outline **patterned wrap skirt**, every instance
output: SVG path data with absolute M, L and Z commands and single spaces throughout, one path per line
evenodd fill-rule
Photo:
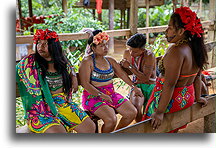
M 114 88 L 113 83 L 112 83 L 105 86 L 97 87 L 98 90 L 105 94 L 110 96 L 113 102 L 114 103 L 110 103 L 103 99 L 97 96 L 95 96 L 91 94 L 85 90 L 83 91 L 82 100 L 82 105 L 84 109 L 89 111 L 94 114 L 95 111 L 102 106 L 107 105 L 115 109 L 121 106 L 124 102 L 128 101 L 129 100 L 125 98 L 120 94 L 116 92 L 115 92 Z
M 44 101 L 39 101 L 34 104 L 33 105 L 31 109 L 27 111 L 27 123 L 30 130 L 35 133 L 43 133 L 49 128 L 54 125 L 58 125 L 62 124 L 65 128 L 67 132 L 71 132 L 74 128 L 83 122 L 88 116 L 81 108 L 79 108 L 77 104 L 73 102 L 68 102 L 67 99 L 66 95 L 63 94 L 65 93 L 58 93 L 60 94 L 56 94 L 52 95 L 55 105 L 58 111 L 58 115 L 56 116 L 53 115 L 48 104 Z
M 195 96 L 194 87 L 192 83 L 191 85 L 182 87 L 176 87 L 174 90 L 172 98 L 169 103 L 165 112 L 166 113 L 170 113 L 177 112 L 177 111 L 185 109 L 193 105 Z M 143 120 L 149 119 L 153 113 L 154 113 L 156 108 L 158 108 L 158 106 L 160 99 L 163 86 L 164 82 L 164 79 L 158 78 L 157 77 L 156 85 L 149 100 L 145 109 L 145 114 L 144 112 Z M 165 131 L 168 132 L 174 132 L 176 129 L 172 131 Z M 178 129 L 183 128 L 187 126 L 185 126 L 178 128 Z

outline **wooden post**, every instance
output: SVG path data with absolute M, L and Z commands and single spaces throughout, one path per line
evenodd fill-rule
M 65 14 L 67 14 L 67 0 L 62 0 L 62 8 Z
M 99 15 L 98 13 L 98 20 L 102 22 L 102 11 Z
M 128 8 L 127 11 L 127 24 L 126 28 L 131 28 L 129 27 L 130 25 L 130 8 Z
M 133 34 L 137 33 L 137 29 L 138 19 L 138 0 L 130 0 L 130 27 L 131 35 L 135 35 Z
M 109 30 L 113 30 L 114 28 L 114 0 L 109 0 Z M 109 51 L 112 55 L 114 52 L 114 37 L 110 37 L 109 44 Z
M 123 11 L 124 10 L 120 9 L 120 29 L 123 29 Z
M 29 17 L 32 18 L 33 17 L 32 4 L 32 0 L 28 0 L 28 5 L 29 13 Z M 30 30 L 30 33 L 33 34 L 34 34 L 34 32 L 33 25 Z
M 95 16 L 96 12 L 95 9 L 92 9 L 93 19 L 96 20 L 96 14 Z
M 17 0 L 18 10 L 19 16 L 20 30 L 21 34 L 23 32 L 23 28 L 22 19 L 22 15 L 21 2 L 20 0 Z
M 216 32 L 215 27 L 215 20 L 216 16 L 215 18 L 216 12 L 216 4 L 215 0 L 210 0 L 209 2 L 209 6 L 210 8 L 208 9 L 212 11 L 209 11 L 210 15 L 209 13 L 209 17 L 213 22 L 214 20 L 214 25 L 212 25 L 209 27 L 208 34 L 208 42 L 215 41 L 215 30 Z M 211 57 L 208 58 L 212 60 L 208 62 L 210 62 L 210 68 L 215 66 L 215 49 L 216 51 L 215 47 L 212 51 L 212 53 Z
M 216 132 L 216 128 L 215 123 L 216 125 L 215 120 L 215 113 L 213 113 L 204 117 L 204 133 L 215 133 Z
M 126 13 L 125 15 L 125 8 L 123 11 L 123 29 L 126 29 L 126 15 L 125 17 Z
M 174 12 L 176 8 L 177 0 L 172 0 L 173 4 L 173 12 Z
M 146 0 L 146 27 L 149 27 L 149 0 Z M 149 44 L 149 34 L 147 31 L 146 36 L 146 40 L 147 38 L 146 43 Z
M 200 0 L 199 7 L 199 15 L 201 19 L 202 17 L 202 0 Z

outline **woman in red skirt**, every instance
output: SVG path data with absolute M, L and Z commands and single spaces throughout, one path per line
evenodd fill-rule
M 200 21 L 197 17 L 196 13 L 191 11 L 189 7 L 182 7 L 176 9 L 172 15 L 167 28 L 166 33 L 166 38 L 169 43 L 173 43 L 169 48 L 166 53 L 161 59 L 158 64 L 158 67 L 160 71 L 160 76 L 157 78 L 156 85 L 150 98 L 147 104 L 143 118 L 143 120 L 150 118 L 152 118 L 151 122 L 153 129 L 157 129 L 161 124 L 165 113 L 170 113 L 178 111 L 189 107 L 193 105 L 194 101 L 206 105 L 208 100 L 200 97 L 201 89 L 201 84 L 200 73 L 203 68 L 207 62 L 207 53 L 204 44 L 203 37 L 202 33 L 204 32 L 201 25 Z M 171 132 L 175 132 L 179 130 L 177 129 Z M 163 131 L 165 132 L 169 132 L 171 131 Z

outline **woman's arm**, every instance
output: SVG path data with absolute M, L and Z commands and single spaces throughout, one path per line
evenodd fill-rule
M 116 60 L 110 57 L 106 58 L 109 60 L 112 65 L 113 68 L 116 75 L 120 78 L 130 86 L 133 87 L 136 95 L 143 96 L 142 92 L 137 88 L 128 76 L 126 72 L 123 70 L 122 69 L 120 65 L 116 62 Z
M 91 62 L 90 58 L 84 58 L 79 68 L 79 76 L 82 87 L 86 90 L 91 94 L 95 96 L 99 96 L 104 99 L 110 102 L 112 102 L 111 98 L 107 95 L 101 92 L 93 86 L 90 82 L 91 69 L 91 65 L 92 61 Z
M 168 53 L 164 60 L 165 73 L 165 77 L 164 75 L 165 80 L 162 91 L 161 96 L 158 107 L 155 112 L 151 116 L 152 120 L 151 123 L 153 127 L 153 129 L 157 129 L 160 126 L 163 119 L 164 114 L 171 99 L 174 91 L 175 86 L 179 78 L 179 77 L 183 63 L 184 58 L 184 54 L 182 53 L 180 49 L 174 48 L 173 48 L 171 52 Z
M 143 66 L 142 69 L 143 72 L 140 71 L 128 62 L 128 60 L 123 60 L 122 59 L 121 64 L 124 68 L 128 68 L 132 73 L 136 75 L 139 80 L 143 83 L 148 83 L 153 71 L 155 67 L 155 58 L 153 53 L 147 53 L 149 54 L 145 57 L 145 61 Z
M 202 104 L 202 107 L 205 107 L 206 106 L 208 101 L 207 102 L 206 98 L 202 97 L 201 96 L 202 83 L 201 76 L 201 71 L 199 71 L 195 79 L 193 85 L 194 83 L 195 95 L 195 101 L 198 103 Z

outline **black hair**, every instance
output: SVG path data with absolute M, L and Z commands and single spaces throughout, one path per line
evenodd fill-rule
M 196 64 L 200 69 L 204 69 L 204 68 L 208 62 L 208 60 L 207 51 L 204 43 L 203 34 L 199 34 L 201 35 L 201 37 L 197 37 L 197 35 L 192 35 L 190 31 L 186 30 L 185 33 L 185 35 L 189 41 L 189 45 L 192 50 L 193 54 Z M 173 25 L 177 31 L 178 28 L 184 28 L 185 24 L 183 23 L 179 14 L 173 13 L 171 17 L 171 20 L 173 21 Z
M 144 49 L 146 42 L 146 36 L 143 34 L 138 33 L 132 36 L 127 40 L 126 45 L 127 45 L 133 48 L 139 48 Z
M 67 65 L 69 62 L 67 58 L 65 56 L 62 49 L 61 45 L 59 41 L 55 42 L 55 39 L 53 38 L 49 39 L 47 39 L 48 43 L 48 50 L 51 56 L 53 61 L 54 61 L 54 67 L 61 75 L 62 73 L 63 81 L 63 88 L 64 93 L 69 94 L 72 89 L 72 80 L 69 73 L 68 73 L 67 69 Z M 44 58 L 40 56 L 37 50 L 37 45 L 36 43 L 36 48 L 35 59 L 38 63 L 38 64 L 42 71 L 42 75 L 43 79 L 45 78 L 47 69 L 48 69 L 48 63 Z
M 88 42 L 88 44 L 91 45 L 96 46 L 93 42 L 92 44 L 93 40 L 93 37 L 99 33 L 103 31 L 101 30 L 95 30 L 91 33 L 93 34 L 89 37 Z

